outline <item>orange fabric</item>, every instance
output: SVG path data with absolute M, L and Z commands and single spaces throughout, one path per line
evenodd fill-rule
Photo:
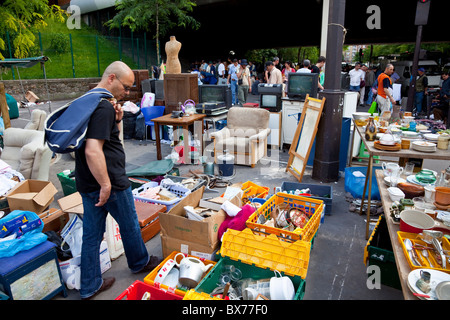
M 386 74 L 385 73 L 381 73 L 378 78 L 377 81 L 378 81 L 378 85 L 377 94 L 384 98 L 386 98 L 386 93 L 384 92 L 383 81 L 384 79 L 388 78 L 390 82 L 391 86 L 392 85 L 392 81 L 390 77 Z

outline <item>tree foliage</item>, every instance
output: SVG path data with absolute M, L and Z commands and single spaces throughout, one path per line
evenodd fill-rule
M 7 40 L 9 35 L 9 42 L 11 46 L 11 53 L 14 58 L 26 58 L 32 50 L 36 43 L 36 38 L 35 33 L 41 30 L 47 26 L 45 20 L 49 18 L 64 22 L 65 18 L 67 14 L 56 5 L 48 6 L 48 0 L 0 0 L 0 59 L 5 59 L 4 54 L 8 48 Z
M 158 57 L 159 60 L 159 38 L 165 36 L 173 27 L 179 27 L 197 29 L 200 27 L 200 23 L 189 14 L 197 4 L 193 1 L 187 0 L 123 0 L 115 5 L 118 12 L 113 18 L 105 24 L 111 28 L 128 27 L 133 31 L 140 30 L 150 32 L 154 32 L 157 45 Z

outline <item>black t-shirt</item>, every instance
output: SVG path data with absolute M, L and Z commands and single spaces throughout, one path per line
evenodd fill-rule
M 320 70 L 316 65 L 312 65 L 311 68 L 311 73 L 316 73 L 320 74 Z
M 124 190 L 131 185 L 126 175 L 125 164 L 125 153 L 119 137 L 119 130 L 115 121 L 115 110 L 111 103 L 106 100 L 102 100 L 92 115 L 90 119 L 85 139 L 91 138 L 93 139 L 104 140 L 103 151 L 105 155 L 107 169 L 113 190 Z M 100 190 L 100 186 L 91 172 L 86 161 L 85 152 L 85 142 L 84 145 L 76 151 L 76 163 L 75 172 L 76 186 L 78 191 L 84 193 L 94 192 Z

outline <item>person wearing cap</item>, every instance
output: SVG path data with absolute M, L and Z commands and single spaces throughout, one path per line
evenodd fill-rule
M 237 74 L 239 69 L 238 64 L 238 60 L 234 58 L 232 64 L 230 64 L 228 73 L 227 84 L 230 84 L 230 87 L 232 95 L 232 105 L 234 105 L 238 104 L 238 89 L 238 78 Z
M 426 75 L 425 74 L 425 69 L 423 68 L 419 68 L 418 70 L 418 74 L 416 80 L 416 85 L 415 102 L 416 112 L 417 114 L 422 113 L 422 107 L 424 96 L 427 95 L 428 85 L 428 79 Z
M 238 83 L 238 99 L 240 104 L 245 104 L 247 100 L 248 94 L 251 90 L 250 81 L 250 72 L 247 61 L 246 59 L 242 59 L 240 64 L 240 68 L 238 73 L 237 75 L 239 80 Z

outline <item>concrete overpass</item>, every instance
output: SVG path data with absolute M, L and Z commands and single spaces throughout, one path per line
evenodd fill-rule
M 328 11 L 327 0 L 273 0 L 194 0 L 198 5 L 191 14 L 202 24 L 198 31 L 176 29 L 160 40 L 162 45 L 174 34 L 183 45 L 180 55 L 189 59 L 214 59 L 226 55 L 232 49 L 239 58 L 249 49 L 310 46 L 318 46 L 325 52 Z M 363 44 L 414 43 L 416 36 L 415 15 L 417 0 L 346 0 L 345 26 L 346 32 L 344 45 Z M 446 21 L 448 13 L 444 6 L 444 0 L 430 0 L 431 4 L 428 25 L 424 27 L 422 42 L 450 42 L 450 33 L 446 32 Z M 69 3 L 80 6 L 83 14 L 99 10 L 113 10 L 115 0 L 73 0 Z
M 296 1 L 280 0 L 276 1 L 232 0 L 223 1 L 217 0 L 198 0 L 199 5 L 195 8 L 193 16 L 203 24 L 200 29 L 196 31 L 174 30 L 178 40 L 183 43 L 183 54 L 198 58 L 214 58 L 234 50 L 238 57 L 249 49 L 312 46 L 319 46 L 324 53 L 325 34 L 321 31 L 327 31 L 328 10 L 327 6 L 328 0 L 306 0 Z M 345 26 L 346 30 L 345 45 L 362 44 L 415 43 L 417 27 L 414 24 L 417 0 L 346 0 Z M 431 4 L 428 25 L 424 27 L 422 42 L 445 42 L 450 41 L 450 33 L 446 32 L 445 23 L 449 13 L 443 8 L 444 0 L 431 0 Z

